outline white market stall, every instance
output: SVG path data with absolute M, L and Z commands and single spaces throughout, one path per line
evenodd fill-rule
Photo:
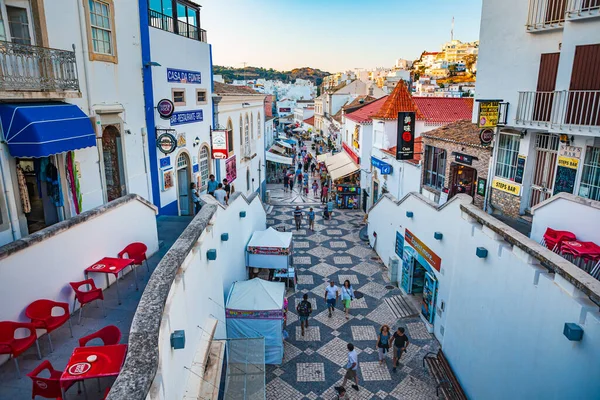
M 264 337 L 265 358 L 264 363 L 269 364 L 281 364 L 284 352 L 283 343 L 284 306 L 285 288 L 284 283 L 266 281 L 259 278 L 246 281 L 236 282 L 232 285 L 226 301 L 226 315 L 228 339 Z M 238 355 L 241 360 L 244 355 Z
M 293 266 L 293 256 L 292 232 L 280 232 L 270 227 L 267 230 L 254 232 L 247 246 L 247 266 L 250 268 L 262 268 L 274 270 L 274 278 L 288 279 L 295 289 L 296 281 L 295 269 Z

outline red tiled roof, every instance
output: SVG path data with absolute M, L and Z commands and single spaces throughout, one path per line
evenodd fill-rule
M 422 137 L 429 139 L 435 139 L 452 143 L 474 147 L 489 148 L 485 146 L 482 146 L 479 136 L 480 131 L 476 124 L 473 124 L 470 117 L 469 119 L 455 121 L 442 127 L 426 132 L 422 133 Z
M 376 114 L 372 115 L 372 118 L 377 119 L 388 119 L 393 120 L 397 119 L 399 112 L 415 112 L 417 120 L 423 120 L 424 116 L 416 105 L 403 80 L 401 79 L 387 99 L 385 103 Z
M 423 144 L 422 139 L 421 137 L 417 137 L 416 139 L 415 137 L 414 150 L 414 158 L 410 160 L 403 160 L 414 164 L 419 164 L 419 163 L 422 158 L 423 148 Z M 395 146 L 391 148 L 386 150 L 381 151 L 391 155 L 395 158 L 397 153 L 397 146 Z
M 314 116 L 309 118 L 305 120 L 304 119 L 304 123 L 308 124 L 309 125 L 314 126 L 314 120 L 315 120 Z
M 439 52 L 425 52 L 421 55 L 425 56 L 428 55 L 436 55 L 441 53 Z
M 358 123 L 372 123 L 372 118 L 371 120 L 372 115 L 380 111 L 381 108 L 387 100 L 388 96 L 385 96 L 364 106 L 353 112 L 346 114 L 346 118 Z
M 261 95 L 251 88 L 246 86 L 238 86 L 226 84 L 218 82 L 214 82 L 214 93 L 218 95 Z
M 427 122 L 449 123 L 465 119 L 472 119 L 473 103 L 473 98 L 452 98 L 430 97 L 414 97 L 413 99 L 419 109 L 424 115 Z

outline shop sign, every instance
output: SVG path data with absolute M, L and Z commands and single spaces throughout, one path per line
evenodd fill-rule
M 190 123 L 203 121 L 203 111 L 199 109 L 200 110 L 195 110 L 176 112 L 171 115 L 170 122 L 171 126 L 173 126 Z
M 283 319 L 283 310 L 238 310 L 226 309 L 226 318 L 245 319 L 274 319 L 276 320 Z
M 199 171 L 199 165 L 197 164 L 193 164 L 192 168 L 192 172 L 194 173 L 198 173 Z
M 401 234 L 401 233 L 397 231 L 396 234 L 395 251 L 396 255 L 398 255 L 402 260 L 403 254 L 404 242 L 404 238 Z
M 167 81 L 171 83 L 180 83 L 197 84 L 201 84 L 201 73 L 197 71 L 193 71 L 167 68 Z
M 186 134 L 182 132 L 177 134 L 177 146 L 180 147 L 185 147 L 187 143 Z
M 161 171 L 162 178 L 161 181 L 162 185 L 161 186 L 161 191 L 166 191 L 174 187 L 174 183 L 173 168 L 169 168 Z
M 499 118 L 499 114 L 500 102 L 498 101 L 479 101 L 478 128 L 493 128 L 497 126 Z
M 163 154 L 169 154 L 175 151 L 177 147 L 177 141 L 174 135 L 170 133 L 166 132 L 159 135 L 157 139 L 157 146 Z
M 290 253 L 290 248 L 272 247 L 252 246 L 248 246 L 247 249 L 248 253 L 252 254 L 275 255 L 289 255 Z
M 227 145 L 228 137 L 228 130 L 211 130 L 212 142 L 212 159 L 226 159 L 228 155 L 228 143 Z
M 455 157 L 455 162 L 457 162 L 468 165 L 472 165 L 473 157 L 469 155 L 458 153 L 454 153 Z
M 580 159 L 581 157 L 582 148 L 580 147 L 570 146 L 565 144 L 561 144 L 559 148 L 559 156 L 561 156 L 571 158 Z
M 484 129 L 480 130 L 479 136 L 481 144 L 481 145 L 485 146 L 490 145 L 493 140 L 494 135 L 494 131 L 495 130 L 487 128 L 489 129 Z
M 157 110 L 159 114 L 160 117 L 164 119 L 170 119 L 173 114 L 175 107 L 172 101 L 168 99 L 162 99 L 158 102 L 157 106 Z
M 170 166 L 171 165 L 171 161 L 170 157 L 166 157 L 159 159 L 160 167 L 161 168 L 166 168 Z
M 441 267 L 441 258 L 424 244 L 422 241 L 415 236 L 407 229 L 405 231 L 405 239 L 406 243 L 413 247 L 416 252 L 423 257 L 428 264 L 432 267 L 438 271 L 440 271 Z
M 388 175 L 392 173 L 392 166 L 372 156 L 371 159 L 371 165 L 379 169 L 382 176 L 383 175 Z
M 347 153 L 356 165 L 360 164 L 360 159 L 352 150 L 346 143 L 342 143 L 342 146 L 346 153 Z
M 495 178 L 492 183 L 492 187 L 496 189 L 513 195 L 518 196 L 520 195 L 521 187 L 522 186 L 511 182 L 509 182 L 499 179 Z
M 360 135 L 360 125 L 356 124 L 355 129 L 353 135 L 353 147 L 357 149 L 360 149 L 360 145 L 359 141 Z
M 477 184 L 477 194 L 481 196 L 485 196 L 486 188 L 487 184 L 487 180 L 484 178 L 479 178 Z
M 279 108 L 279 112 L 282 113 L 291 112 L 291 108 Z
M 577 170 L 578 169 L 579 159 L 569 157 L 561 156 L 559 157 L 558 158 L 558 166 Z
M 410 160 L 414 158 L 414 148 L 415 116 L 415 112 L 398 112 L 397 142 L 398 144 L 396 158 L 398 160 Z
M 226 178 L 229 184 L 230 184 L 236 179 L 237 175 L 237 170 L 236 155 L 235 155 L 225 161 L 226 169 Z
M 515 183 L 522 184 L 523 180 L 525 165 L 526 160 L 526 156 L 522 155 L 518 155 L 516 170 L 514 179 Z

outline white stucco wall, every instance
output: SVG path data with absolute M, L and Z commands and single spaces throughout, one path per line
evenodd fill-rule
M 396 231 L 408 229 L 441 258 L 441 272 L 433 271 L 439 282 L 434 331 L 457 377 L 469 397 L 479 399 L 532 398 L 596 398 L 600 392 L 600 384 L 595 378 L 600 372 L 600 314 L 597 306 L 557 274 L 550 274 L 516 246 L 512 247 L 500 237 L 462 212 L 459 205 L 468 203 L 470 198 L 462 195 L 456 196 L 438 211 L 422 197 L 412 195 L 399 205 L 386 196 L 369 213 L 369 237 L 374 245 L 373 232 L 378 232 L 375 249 L 386 264 L 394 251 Z M 571 342 L 563 336 L 563 327 L 569 321 L 581 326 L 585 332 L 582 342 Z M 488 257 L 480 260 L 475 253 L 477 246 L 488 249 Z M 432 238 L 435 231 L 443 233 L 443 239 L 439 241 Z M 511 230 L 497 220 L 494 225 L 504 230 Z M 546 257 L 563 260 L 540 248 Z M 469 204 L 469 209 L 482 215 L 487 215 Z M 536 246 L 535 242 L 519 237 L 531 246 Z M 413 218 L 406 218 L 406 211 L 413 211 Z M 445 311 L 440 310 L 443 301 Z

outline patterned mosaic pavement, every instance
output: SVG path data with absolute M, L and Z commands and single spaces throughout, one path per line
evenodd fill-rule
M 276 206 L 268 216 L 268 225 L 276 227 L 285 227 L 294 234 L 294 258 L 298 274 L 298 291 L 289 296 L 288 331 L 290 337 L 285 343 L 284 363 L 280 366 L 268 365 L 266 369 L 267 399 L 274 400 L 334 399 L 337 393 L 333 387 L 341 385 L 347 358 L 346 344 L 351 341 L 357 350 L 359 362 L 359 393 L 346 384 L 350 399 L 393 399 L 400 400 L 435 399 L 435 383 L 422 366 L 422 357 L 429 352 L 436 352 L 439 347 L 438 343 L 427 331 L 418 317 L 398 320 L 383 299 L 400 294 L 399 289 L 387 289 L 387 276 L 374 251 L 357 236 L 364 215 L 359 211 L 335 211 L 333 220 L 325 221 L 318 215 L 315 224 L 315 232 L 309 231 L 305 220 L 301 230 L 296 231 L 293 225 L 292 211 L 297 204 L 292 202 L 289 206 Z M 386 360 L 386 365 L 380 366 L 375 346 L 377 335 L 382 323 L 390 325 L 394 331 L 399 326 L 405 327 L 411 344 L 404 355 L 396 373 L 392 372 L 391 357 Z M 324 288 L 330 278 L 340 285 L 346 278 L 352 282 L 354 289 L 364 293 L 364 297 L 353 302 L 350 319 L 346 321 L 339 301 L 333 317 L 328 318 L 324 296 Z M 308 293 L 313 309 L 308 330 L 303 338 L 295 308 L 304 293 Z

